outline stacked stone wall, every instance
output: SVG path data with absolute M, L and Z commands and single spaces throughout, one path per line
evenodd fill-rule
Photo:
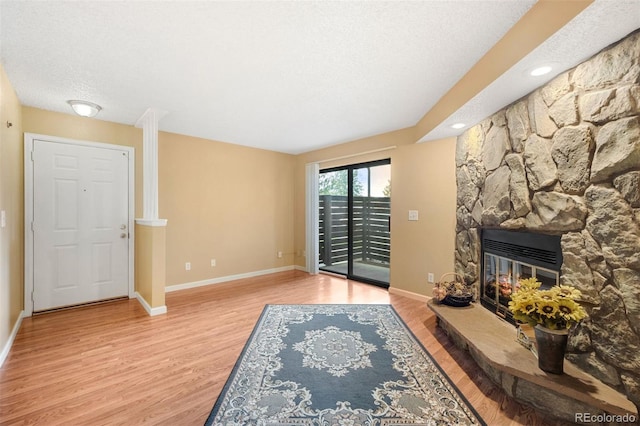
M 480 255 L 479 233 L 482 228 L 498 228 L 561 235 L 563 258 L 561 282 L 579 288 L 590 317 L 572 330 L 567 357 L 587 372 L 623 392 L 640 408 L 640 32 L 636 32 L 571 70 L 560 75 L 541 88 L 469 129 L 457 139 L 456 156 L 457 200 L 456 271 L 464 275 L 467 282 L 479 285 Z

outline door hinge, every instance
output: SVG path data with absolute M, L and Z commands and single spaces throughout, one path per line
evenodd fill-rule
M 31 301 L 34 303 L 35 302 L 34 297 L 34 292 L 32 289 L 31 296 Z
M 33 233 L 35 230 L 34 226 L 34 222 L 32 220 L 31 225 L 31 229 Z

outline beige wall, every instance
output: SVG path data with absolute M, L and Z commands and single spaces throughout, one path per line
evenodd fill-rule
M 161 218 L 168 219 L 166 247 L 166 285 L 188 283 L 293 265 L 293 156 L 198 138 L 159 132 L 159 213 Z M 23 107 L 24 131 L 75 139 L 132 146 L 136 149 L 136 218 L 142 215 L 142 130 L 131 126 L 31 108 Z M 191 262 L 192 271 L 185 271 L 185 262 Z M 209 261 L 216 258 L 217 266 L 212 268 Z M 275 256 L 278 251 L 284 252 L 282 259 Z
M 320 161 L 320 169 L 341 165 L 391 158 L 392 183 L 391 264 L 391 287 L 420 295 L 431 295 L 431 286 L 427 284 L 427 273 L 434 273 L 436 280 L 444 273 L 454 270 L 455 213 L 456 186 L 455 177 L 455 138 L 415 144 L 415 128 L 408 128 L 296 156 L 295 185 L 295 233 L 296 265 L 305 266 L 305 259 L 302 255 L 305 245 L 305 163 Z M 409 209 L 419 211 L 419 221 L 408 221 Z M 397 148 L 359 155 L 393 146 Z M 332 161 L 322 161 L 346 156 L 350 157 Z
M 136 287 L 138 292 L 151 308 L 158 308 L 165 307 L 166 262 L 166 227 L 162 226 L 149 226 L 136 224 L 135 229 L 135 257 L 136 261 L 135 270 Z
M 164 132 L 159 133 L 159 209 L 161 218 L 168 219 L 166 247 L 166 285 L 191 283 L 296 265 L 304 266 L 305 232 L 305 163 L 319 161 L 322 168 L 386 158 L 392 160 L 392 252 L 391 287 L 420 294 L 430 294 L 425 275 L 432 271 L 437 277 L 453 269 L 453 251 L 455 216 L 454 142 L 447 140 L 414 144 L 414 128 L 407 128 L 296 156 Z M 25 132 L 35 133 L 136 147 L 136 217 L 141 215 L 142 181 L 141 128 L 25 107 L 22 111 Z M 408 209 L 420 210 L 419 222 L 409 222 L 406 218 Z M 191 262 L 191 271 L 185 271 L 185 262 Z M 211 259 L 216 259 L 216 266 L 211 268 Z M 282 258 L 277 257 L 278 250 L 284 254 Z
M 392 156 L 392 174 L 391 275 L 390 279 L 392 288 L 430 296 L 433 286 L 427 283 L 427 273 L 433 273 L 437 281 L 442 274 L 454 271 L 456 189 L 455 170 L 455 137 L 399 147 Z M 408 210 L 419 210 L 419 221 L 408 221 Z
M 21 108 L 15 92 L 5 73 L 4 69 L 0 64 L 0 210 L 6 211 L 6 227 L 0 229 L 0 350 L 4 349 L 6 344 L 23 308 L 23 266 L 24 262 L 23 249 L 24 220 L 23 183 L 23 148 L 22 117 Z M 7 122 L 13 123 L 11 127 L 7 127 Z
M 160 133 L 159 138 L 159 209 L 161 218 L 168 219 L 167 236 L 167 285 L 190 283 L 222 277 L 268 270 L 293 265 L 293 159 L 291 155 L 169 133 Z M 185 262 L 191 262 L 191 271 L 185 271 Z M 217 266 L 211 268 L 211 259 L 216 259 Z M 283 253 L 282 259 L 277 257 L 278 250 Z
M 414 144 L 414 128 L 408 128 L 296 156 L 185 136 L 159 132 L 159 200 L 160 217 L 169 220 L 166 232 L 166 285 L 189 283 L 295 265 L 304 266 L 305 230 L 305 163 L 320 161 L 322 168 L 386 158 L 392 160 L 392 256 L 391 287 L 421 294 L 429 294 L 426 284 L 427 271 L 438 275 L 453 269 L 453 251 L 455 216 L 454 142 L 450 140 Z M 16 118 L 12 129 L 2 128 L 1 162 L 3 167 L 0 183 L 2 205 L 12 204 L 9 216 L 19 218 L 2 232 L 3 264 L 11 263 L 10 270 L 3 266 L 1 280 L 2 303 L 11 302 L 7 309 L 3 306 L 0 324 L 0 344 L 4 343 L 23 305 L 23 248 L 22 131 L 69 138 L 130 146 L 136 148 L 136 216 L 140 217 L 142 209 L 142 130 L 129 126 L 26 107 L 21 108 L 6 77 L 2 72 L 2 124 L 11 116 Z M 411 223 L 406 220 L 407 209 L 420 210 L 420 221 Z M 191 262 L 191 271 L 185 271 L 184 262 Z M 217 266 L 212 268 L 209 261 L 216 258 Z M 282 259 L 275 256 L 278 251 L 284 252 Z M 23 118 L 22 130 L 19 120 L 21 113 Z
M 455 212 L 454 142 L 447 140 L 414 144 L 414 128 L 407 128 L 295 156 L 164 132 L 159 133 L 159 209 L 161 218 L 168 219 L 166 247 L 166 285 L 190 283 L 295 265 L 304 266 L 305 232 L 305 163 L 321 161 L 321 168 L 386 158 L 392 159 L 392 256 L 391 287 L 421 294 L 430 294 L 425 275 L 432 271 L 437 277 L 453 269 L 453 253 Z M 136 215 L 141 213 L 141 146 L 142 131 L 134 127 L 24 107 L 24 131 L 78 139 L 132 146 L 136 148 Z M 407 222 L 407 209 L 417 209 L 421 213 L 419 222 Z M 191 271 L 185 271 L 185 262 L 191 262 Z M 279 250 L 283 253 L 282 259 L 275 256 Z M 211 259 L 216 259 L 216 267 L 211 267 Z

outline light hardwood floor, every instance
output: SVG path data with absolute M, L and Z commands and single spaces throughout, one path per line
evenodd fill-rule
M 558 424 L 515 402 L 493 384 L 465 352 L 458 350 L 435 323 L 435 317 L 424 303 L 396 295 L 389 295 L 386 290 L 352 281 L 323 275 L 311 276 L 298 270 L 170 293 L 166 297 L 168 314 L 150 318 L 136 300 L 126 300 L 50 313 L 24 319 L 12 349 L 0 372 L 0 425 L 134 425 L 138 424 L 193 425 L 203 424 L 231 371 L 265 304 L 370 303 L 391 303 L 413 332 L 489 425 L 541 425 Z

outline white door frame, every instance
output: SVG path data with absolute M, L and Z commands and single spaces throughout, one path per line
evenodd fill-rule
M 135 148 L 119 145 L 79 140 L 29 133 L 25 133 L 24 138 L 24 187 L 25 219 L 24 223 L 25 235 L 24 296 L 24 316 L 31 316 L 33 312 L 34 266 L 34 234 L 32 226 L 34 211 L 34 164 L 32 156 L 34 141 L 38 140 L 96 148 L 110 149 L 128 152 L 128 175 L 129 179 L 128 198 L 128 227 L 130 235 L 128 242 L 129 257 L 128 262 L 128 298 L 135 298 L 134 285 L 134 229 L 135 199 L 134 195 L 135 185 Z

